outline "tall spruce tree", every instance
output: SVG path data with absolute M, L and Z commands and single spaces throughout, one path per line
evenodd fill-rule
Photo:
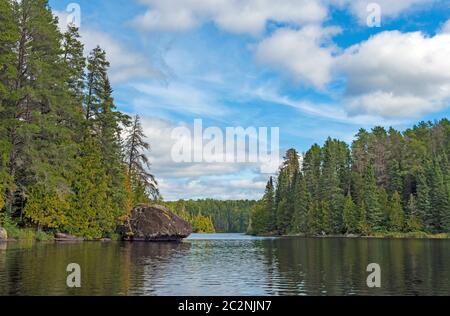
M 371 164 L 366 169 L 364 175 L 364 201 L 367 211 L 367 220 L 370 227 L 372 231 L 378 231 L 382 230 L 383 217 L 383 213 L 380 206 L 374 170 Z
M 350 194 L 348 194 L 345 200 L 343 212 L 343 220 L 344 228 L 346 233 L 354 233 L 358 232 L 358 218 L 357 209 Z
M 127 174 L 131 181 L 135 203 L 143 203 L 147 201 L 156 199 L 159 195 L 159 191 L 157 186 L 157 182 L 153 174 L 149 172 L 150 168 L 150 164 L 146 154 L 150 149 L 150 145 L 145 139 L 144 131 L 139 117 L 137 114 L 133 119 L 130 129 L 124 143 L 124 162 L 127 167 Z M 141 188 L 145 190 L 142 192 Z
M 389 227 L 391 231 L 401 231 L 404 229 L 405 225 L 405 218 L 404 211 L 401 204 L 401 198 L 399 193 L 398 192 L 394 192 L 391 199 L 390 203 L 389 218 Z
M 415 196 L 411 193 L 407 206 L 407 219 L 406 226 L 407 230 L 413 232 L 417 231 L 421 231 L 423 229 L 423 225 L 420 218 L 417 204 Z
M 294 207 L 294 211 L 292 229 L 292 233 L 308 233 L 307 221 L 308 207 L 310 204 L 310 195 L 307 189 L 306 183 L 304 175 L 300 172 L 296 178 L 295 188 Z

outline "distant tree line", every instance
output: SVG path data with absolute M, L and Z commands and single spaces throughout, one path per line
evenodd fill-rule
M 268 181 L 264 196 L 255 206 L 252 211 L 250 232 L 254 234 L 361 234 L 365 235 L 387 232 L 409 232 L 450 233 L 450 123 L 447 118 L 437 122 L 422 122 L 402 133 L 392 128 L 374 127 L 371 132 L 361 129 L 350 147 L 344 142 L 334 139 L 328 138 L 322 147 L 315 143 L 301 158 L 295 149 L 288 150 L 276 180 L 272 178 Z
M 48 230 L 62 231 L 91 238 L 96 238 L 111 234 L 136 203 L 150 201 L 158 196 L 157 184 L 154 178 L 148 171 L 148 162 L 143 152 L 148 149 L 138 115 L 132 118 L 116 110 L 108 73 L 109 64 L 104 50 L 97 46 L 86 58 L 83 54 L 84 48 L 77 28 L 71 25 L 64 34 L 60 32 L 47 0 L 1 0 L 0 5 L 0 224 L 11 224 Z
M 186 219 L 193 225 L 195 231 L 210 233 L 212 232 L 227 233 L 242 233 L 247 231 L 249 224 L 250 213 L 256 201 L 246 200 L 220 200 L 206 199 L 204 200 L 182 200 L 171 202 L 164 202 L 169 208 L 177 214 Z M 209 230 L 204 228 L 209 226 Z

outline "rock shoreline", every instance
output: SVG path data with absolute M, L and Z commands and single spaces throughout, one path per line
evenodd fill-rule
M 128 219 L 119 229 L 122 238 L 118 240 L 129 241 L 160 242 L 177 242 L 189 236 L 193 231 L 192 226 L 186 221 L 177 216 L 166 207 L 158 205 L 154 205 L 140 204 L 133 209 Z M 91 240 L 65 233 L 58 232 L 54 235 L 52 240 L 56 242 L 76 242 L 91 241 L 110 242 L 111 238 L 102 238 Z M 0 227 L 0 241 L 18 241 L 15 239 L 9 238 L 6 229 Z
M 148 205 L 142 204 L 135 207 L 132 212 L 129 219 L 123 229 L 124 240 L 131 241 L 179 241 L 189 236 L 193 230 L 190 224 L 173 213 L 166 207 L 158 205 Z

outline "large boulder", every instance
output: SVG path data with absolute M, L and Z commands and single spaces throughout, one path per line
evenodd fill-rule
M 7 231 L 4 228 L 0 227 L 0 241 L 4 241 L 8 239 Z
M 148 241 L 178 241 L 189 236 L 192 232 L 192 227 L 189 223 L 172 213 L 170 210 L 163 206 L 157 205 L 147 205 L 141 204 L 134 208 L 128 222 L 125 226 L 125 240 Z

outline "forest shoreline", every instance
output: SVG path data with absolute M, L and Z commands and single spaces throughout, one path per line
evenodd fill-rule
M 257 235 L 251 234 L 246 234 L 251 236 L 260 237 L 294 238 L 304 238 L 325 239 L 329 238 L 352 239 L 412 239 L 435 240 L 445 240 L 450 239 L 450 234 L 446 233 L 437 234 L 433 234 L 422 232 L 410 232 L 406 233 L 402 232 L 390 232 L 388 233 L 378 233 L 370 235 L 346 234 L 332 234 L 328 235 L 308 234 L 286 234 L 282 235 L 272 234 L 261 234 Z M 50 242 L 61 243 L 96 242 L 101 242 L 128 241 L 123 239 L 119 235 L 95 239 L 90 239 L 82 237 L 78 237 L 75 239 L 60 240 L 50 233 L 42 231 L 35 231 L 29 228 L 15 228 L 12 236 L 4 240 L 0 240 L 1 243 L 20 242 L 42 242 L 46 243 Z M 9 237 L 11 230 L 6 229 Z M 208 235 L 214 233 L 198 233 Z
M 391 232 L 387 233 L 380 233 L 372 235 L 342 234 L 321 235 L 313 234 L 292 234 L 278 235 L 274 234 L 254 235 L 251 236 L 265 237 L 294 238 L 311 238 L 320 239 L 325 238 L 360 239 L 415 239 L 434 240 L 438 239 L 442 240 L 446 239 L 450 239 L 450 234 L 445 233 L 437 234 L 430 234 L 423 232 L 414 232 L 404 233 L 400 232 L 396 233 Z

